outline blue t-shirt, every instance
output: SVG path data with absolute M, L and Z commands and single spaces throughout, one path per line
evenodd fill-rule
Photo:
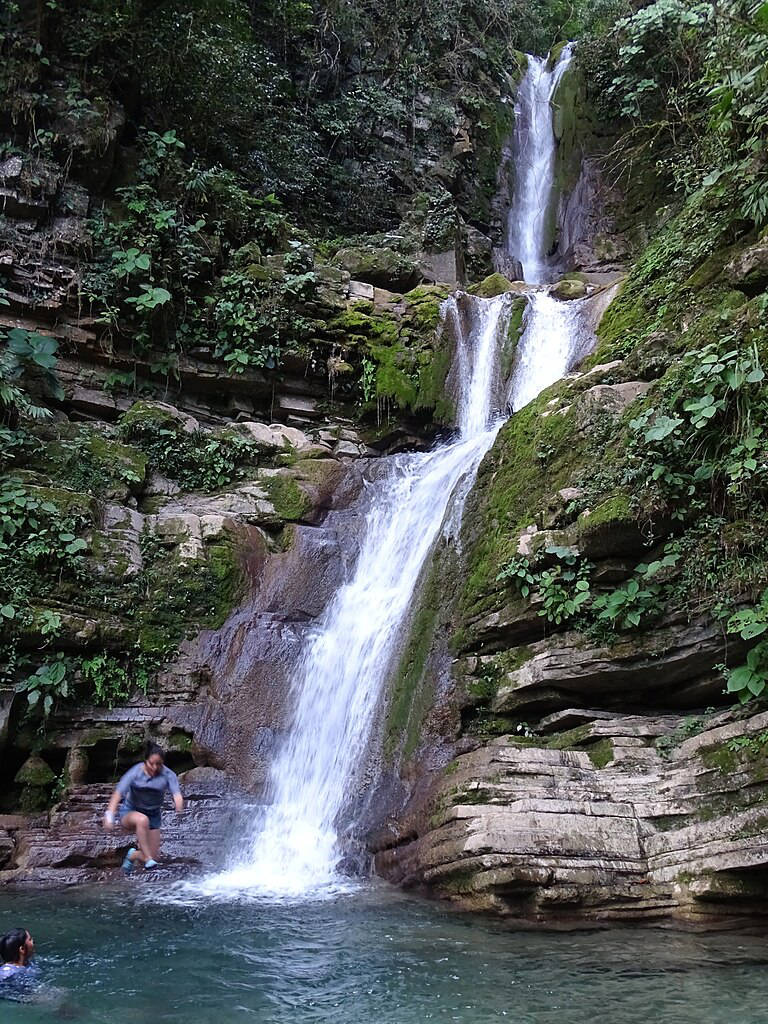
M 144 769 L 143 763 L 139 763 L 128 770 L 118 782 L 116 788 L 123 800 L 129 804 L 131 808 L 142 813 L 157 811 L 162 807 L 165 792 L 168 791 L 172 794 L 180 794 L 180 788 L 177 775 L 165 765 L 153 776 L 149 776 Z
M 15 1001 L 25 1001 L 37 986 L 39 980 L 39 972 L 34 965 L 25 966 L 11 963 L 3 963 L 0 967 L 0 998 Z

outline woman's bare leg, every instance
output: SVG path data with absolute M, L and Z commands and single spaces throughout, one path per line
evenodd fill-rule
M 160 848 L 162 836 L 160 829 L 150 829 L 148 833 L 148 845 L 151 859 L 157 861 L 159 857 Z
M 130 811 L 122 816 L 121 823 L 125 831 L 135 833 L 137 840 L 138 848 L 131 860 L 137 859 L 143 862 L 149 859 L 155 859 L 150 851 L 153 848 L 151 842 L 148 816 L 136 811 Z

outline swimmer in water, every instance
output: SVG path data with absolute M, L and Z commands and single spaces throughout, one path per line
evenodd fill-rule
M 163 800 L 166 790 L 171 793 L 177 814 L 182 812 L 184 804 L 176 774 L 165 765 L 163 750 L 151 741 L 147 745 L 145 760 L 129 769 L 118 782 L 104 815 L 104 828 L 109 831 L 119 822 L 123 829 L 136 835 L 138 849 L 129 850 L 121 865 L 126 876 L 132 873 L 136 861 L 143 862 L 145 870 L 157 867 L 161 838 L 161 815 Z
M 16 928 L 6 933 L 0 939 L 0 997 L 15 1000 L 22 1000 L 29 991 L 32 983 L 37 980 L 37 973 L 31 965 L 35 950 L 35 944 L 29 931 L 24 928 Z

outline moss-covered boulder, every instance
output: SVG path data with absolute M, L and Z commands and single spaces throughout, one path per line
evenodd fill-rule
M 49 801 L 51 788 L 57 777 L 47 763 L 37 754 L 32 754 L 22 765 L 14 778 L 14 782 L 22 787 L 20 798 L 20 806 L 22 810 L 32 812 L 44 809 Z
M 140 435 L 145 427 L 153 427 L 160 429 L 180 430 L 186 433 L 192 433 L 199 429 L 199 423 L 195 418 L 183 412 L 168 403 L 141 400 L 134 403 L 131 407 L 122 417 L 120 423 L 121 434 L 125 437 L 130 437 L 135 433 Z
M 768 288 L 768 238 L 750 246 L 735 256 L 725 268 L 725 274 L 726 280 L 740 290 L 749 295 L 756 295 Z
M 413 259 L 388 247 L 361 246 L 342 247 L 333 257 L 332 264 L 349 274 L 353 279 L 369 283 L 375 286 L 397 292 L 406 291 L 418 284 L 421 276 Z
M 625 494 L 618 494 L 602 502 L 595 509 L 583 513 L 579 518 L 575 527 L 569 532 L 572 537 L 575 533 L 576 543 L 580 552 L 591 560 L 595 560 L 618 556 L 641 553 L 644 549 L 645 539 L 640 525 L 632 508 L 629 496 Z
M 509 292 L 520 291 L 523 286 L 519 283 L 514 283 L 498 271 L 485 278 L 482 282 L 467 289 L 469 293 L 484 298 L 493 298 L 499 295 Z
M 564 278 L 556 283 L 551 290 L 551 295 L 560 300 L 570 300 L 583 298 L 587 295 L 588 291 L 587 285 L 582 281 L 570 278 Z

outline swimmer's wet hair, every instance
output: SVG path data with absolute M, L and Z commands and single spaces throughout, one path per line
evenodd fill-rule
M 20 949 L 25 945 L 29 932 L 24 928 L 18 928 L 10 931 L 0 938 L 0 956 L 5 963 L 18 961 Z

